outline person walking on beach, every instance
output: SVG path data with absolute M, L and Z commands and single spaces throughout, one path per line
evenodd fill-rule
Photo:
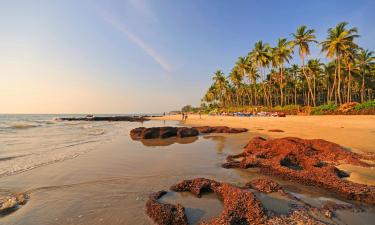
M 201 120 L 201 111 L 199 109 L 199 117 Z
M 185 114 L 183 112 L 182 114 L 182 120 L 186 119 L 185 118 Z
M 188 118 L 188 114 L 186 112 L 185 116 L 185 120 L 189 119 Z

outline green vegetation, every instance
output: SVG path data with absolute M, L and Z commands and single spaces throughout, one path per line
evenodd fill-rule
M 336 104 L 330 103 L 329 104 L 323 105 L 322 105 L 315 107 L 311 110 L 311 114 L 316 115 L 320 115 L 329 114 L 337 110 L 337 108 L 338 108 Z
M 367 101 L 360 104 L 354 107 L 354 110 L 358 110 L 371 109 L 375 109 L 375 99 L 373 100 Z
M 360 48 L 355 41 L 359 37 L 357 28 L 350 28 L 345 21 L 327 31 L 327 38 L 321 42 L 316 41 L 315 31 L 305 26 L 299 27 L 289 40 L 285 38 L 278 39 L 275 48 L 261 41 L 256 42 L 253 49 L 245 56 L 240 56 L 227 77 L 220 69 L 213 74 L 213 82 L 202 99 L 203 111 L 209 112 L 214 110 L 229 112 L 233 111 L 252 112 L 255 108 L 264 110 L 285 111 L 294 114 L 305 109 L 301 106 L 307 106 L 308 110 L 315 114 L 322 114 L 337 110 L 339 105 L 355 101 L 363 103 L 356 106 L 355 111 L 374 105 L 375 75 L 375 59 L 374 52 Z M 318 45 L 329 61 L 325 63 L 317 58 L 309 58 L 311 45 Z M 295 64 L 291 65 L 289 63 L 295 55 L 299 58 L 300 65 Z

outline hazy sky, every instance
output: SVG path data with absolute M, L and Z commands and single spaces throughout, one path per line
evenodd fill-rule
M 350 26 L 358 26 L 361 36 L 358 41 L 361 46 L 375 51 L 375 1 L 367 0 L 281 1 L 269 1 L 169 0 L 120 0 L 116 1 L 72 0 L 23 0 L 0 0 L 0 113 L 112 113 L 161 112 L 180 108 L 186 104 L 199 105 L 201 97 L 211 82 L 211 74 L 220 68 L 226 73 L 230 70 L 238 56 L 246 55 L 258 39 L 274 45 L 278 37 L 288 37 L 300 25 L 305 24 L 317 30 L 317 36 L 321 41 L 325 36 L 327 29 L 342 21 L 348 21 Z M 313 51 L 313 56 L 322 56 L 316 47 Z

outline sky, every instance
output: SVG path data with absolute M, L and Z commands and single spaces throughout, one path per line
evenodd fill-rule
M 198 106 L 202 97 L 209 86 L 214 72 L 219 69 L 228 74 L 239 56 L 245 56 L 259 39 L 274 45 L 279 37 L 291 38 L 291 34 L 301 25 L 305 25 L 316 30 L 318 40 L 323 40 L 326 36 L 327 29 L 343 21 L 349 22 L 349 26 L 358 27 L 361 36 L 357 41 L 360 46 L 375 51 L 375 13 L 375 0 L 326 0 L 322 1 L 274 0 L 263 1 L 247 0 L 226 1 L 216 0 L 115 0 L 110 1 L 80 0 L 0 0 L 0 113 L 159 113 L 178 109 L 187 104 Z M 317 46 L 313 46 L 311 57 L 324 57 Z

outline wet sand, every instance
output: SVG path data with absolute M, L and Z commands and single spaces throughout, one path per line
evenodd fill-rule
M 244 145 L 249 139 L 260 134 L 254 131 L 238 134 L 207 135 L 185 141 L 174 139 L 169 139 L 164 142 L 146 142 L 132 141 L 129 137 L 129 131 L 135 127 L 144 126 L 149 127 L 153 126 L 178 125 L 176 121 L 152 121 L 143 123 L 130 123 L 111 143 L 103 143 L 93 150 L 76 158 L 41 167 L 15 175 L 0 178 L 0 189 L 11 190 L 15 192 L 28 192 L 30 196 L 29 202 L 18 210 L 8 215 L 0 217 L 0 224 L 24 225 L 67 224 L 154 224 L 144 213 L 144 207 L 150 193 L 162 190 L 167 190 L 172 185 L 182 180 L 203 177 L 231 183 L 235 185 L 243 185 L 252 179 L 262 177 L 255 169 L 242 170 L 221 168 L 221 164 L 225 161 L 227 155 L 240 153 Z M 186 193 L 171 193 L 161 200 L 172 203 L 179 202 L 186 206 L 189 220 L 196 224 L 201 220 L 211 218 L 219 214 L 222 208 L 220 200 L 211 195 L 198 199 Z M 298 196 L 313 205 L 320 206 L 327 201 L 348 201 L 332 195 L 323 190 L 276 179 L 287 191 Z M 335 222 L 342 224 L 365 224 L 375 220 L 375 207 L 366 207 L 366 211 L 361 213 L 342 212 L 340 217 L 336 218 Z M 285 213 L 292 202 L 275 195 L 259 194 L 264 204 L 269 209 L 279 213 Z M 288 132 L 287 127 L 267 127 L 263 125 L 264 129 L 273 128 L 280 128 Z M 284 135 L 284 133 L 272 133 L 272 135 Z M 261 135 L 271 135 L 265 132 Z

